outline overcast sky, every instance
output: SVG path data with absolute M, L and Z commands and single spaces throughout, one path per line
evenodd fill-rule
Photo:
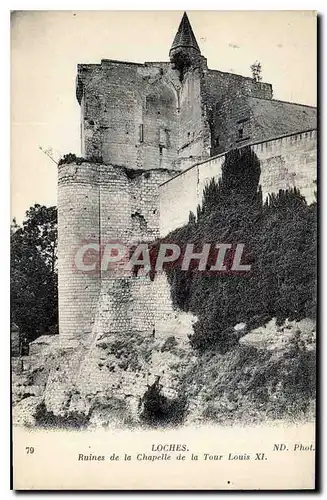
M 168 52 L 182 16 L 182 11 L 92 11 L 56 11 L 40 12 L 27 11 L 12 13 L 12 216 L 16 216 L 19 222 L 24 218 L 25 211 L 35 203 L 56 205 L 57 171 L 56 165 L 40 151 L 39 146 L 45 149 L 51 146 L 56 157 L 69 152 L 80 154 L 80 109 L 75 97 L 75 85 L 76 67 L 77 63 L 99 63 L 101 59 L 114 59 L 138 62 L 168 60 Z M 251 76 L 250 65 L 256 60 L 261 61 L 263 81 L 273 84 L 274 98 L 316 106 L 316 17 L 312 11 L 189 11 L 188 15 L 202 53 L 207 59 L 209 68 Z

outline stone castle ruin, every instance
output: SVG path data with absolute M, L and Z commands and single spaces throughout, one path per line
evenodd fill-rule
M 58 222 L 59 348 L 63 359 L 53 364 L 47 384 L 45 403 L 47 410 L 59 415 L 79 411 L 87 413 L 97 397 L 102 398 L 114 397 L 137 412 L 147 388 L 158 380 L 168 398 L 176 396 L 176 374 L 183 364 L 183 356 L 193 356 L 188 350 L 188 334 L 192 333 L 193 316 L 174 310 L 170 297 L 169 285 L 164 273 L 158 273 L 153 281 L 148 275 L 113 276 L 102 274 L 101 269 L 91 275 L 77 272 L 74 266 L 75 253 L 83 241 L 92 241 L 102 245 L 114 240 L 127 244 L 152 241 L 187 223 L 190 210 L 195 213 L 205 186 L 211 178 L 219 178 L 225 154 L 232 149 L 251 145 L 261 162 L 261 183 L 263 195 L 296 186 L 310 203 L 314 198 L 316 175 L 316 108 L 273 99 L 272 85 L 252 78 L 208 68 L 206 59 L 202 54 L 185 12 L 170 49 L 168 62 L 147 62 L 143 64 L 104 59 L 98 64 L 78 64 L 76 83 L 76 95 L 81 111 L 81 136 L 82 158 L 61 161 L 58 168 Z M 165 344 L 172 336 L 176 345 L 172 351 L 165 350 Z

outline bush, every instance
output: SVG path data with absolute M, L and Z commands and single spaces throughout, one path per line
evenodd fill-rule
M 35 417 L 36 425 L 38 427 L 54 429 L 77 429 L 86 428 L 89 423 L 89 416 L 75 412 L 70 414 L 66 416 L 59 416 L 55 415 L 47 410 L 44 403 L 40 403 L 37 410 Z
M 187 392 L 190 387 L 195 388 L 190 396 L 199 402 L 199 408 L 202 412 L 202 418 L 221 424 L 229 424 L 233 421 L 252 422 L 275 419 L 299 420 L 309 412 L 311 403 L 315 396 L 315 351 L 307 349 L 306 345 L 300 343 L 294 338 L 284 351 L 274 352 L 249 346 L 240 345 L 224 354 L 215 353 L 209 356 L 209 352 L 202 354 L 198 359 L 197 365 L 192 367 L 183 377 L 182 384 Z
M 171 295 L 174 306 L 185 311 L 194 313 L 198 318 L 191 341 L 193 347 L 200 350 L 214 348 L 224 352 L 236 344 L 229 328 L 240 322 L 259 325 L 274 317 L 281 323 L 287 318 L 299 320 L 306 317 L 315 317 L 316 299 L 316 203 L 309 206 L 297 188 L 270 195 L 264 204 L 259 184 L 260 162 L 249 147 L 227 153 L 222 169 L 222 177 L 218 182 L 213 178 L 204 191 L 203 202 L 198 208 L 196 222 L 192 215 L 188 224 L 174 231 L 164 238 L 164 242 L 174 242 L 184 249 L 188 242 L 201 249 L 204 243 L 244 243 L 244 263 L 251 264 L 251 273 L 244 276 L 210 276 L 193 269 L 182 271 L 178 265 L 165 270 L 171 287 Z
M 177 342 L 175 337 L 173 336 L 171 336 L 167 338 L 161 348 L 161 352 L 170 351 L 174 349 L 174 348 L 178 346 L 178 342 Z
M 159 382 L 159 378 L 153 385 L 149 386 L 142 399 L 143 409 L 140 416 L 141 420 L 151 426 L 158 426 L 177 425 L 183 422 L 186 409 L 186 396 L 182 395 L 178 395 L 176 398 L 170 399 L 164 396 L 162 392 L 162 388 Z
M 86 162 L 93 163 L 102 164 L 103 160 L 102 156 L 94 156 L 94 155 L 87 158 L 82 157 L 78 157 L 74 154 L 72 153 L 68 153 L 63 156 L 63 157 L 59 159 L 58 166 L 65 164 L 76 163 L 77 165 L 81 165 L 81 164 Z

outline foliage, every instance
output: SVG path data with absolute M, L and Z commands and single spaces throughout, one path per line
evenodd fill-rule
M 251 423 L 266 419 L 270 420 L 281 419 L 299 420 L 310 412 L 310 405 L 315 396 L 315 350 L 309 350 L 304 342 L 294 336 L 284 350 L 272 351 L 241 345 L 225 354 L 216 353 L 208 351 L 197 359 L 197 366 L 193 366 L 184 374 L 182 385 L 185 389 L 190 388 L 189 397 L 196 399 L 200 398 L 200 407 L 203 411 L 203 418 L 223 424 L 229 424 L 233 421 L 241 421 Z
M 248 208 L 256 208 L 262 204 L 262 200 L 261 189 L 258 185 L 261 171 L 260 163 L 255 153 L 248 147 L 243 147 L 245 148 L 232 150 L 226 156 L 222 168 L 221 178 L 217 181 L 213 178 L 204 188 L 202 205 L 198 207 L 197 212 L 198 220 L 210 214 L 217 209 L 221 212 L 234 206 L 240 213 L 244 203 Z
M 178 343 L 175 337 L 176 336 L 169 336 L 165 341 L 160 350 L 163 352 L 174 350 L 178 345 Z
M 195 214 L 191 211 L 189 213 L 189 222 L 190 224 L 194 224 L 196 222 L 196 218 Z
M 183 271 L 177 266 L 166 269 L 174 305 L 184 311 L 190 311 L 198 316 L 198 321 L 194 326 L 195 334 L 190 338 L 193 347 L 202 351 L 213 347 L 224 352 L 238 343 L 232 327 L 239 322 L 251 323 L 254 317 L 261 324 L 275 316 L 280 323 L 286 318 L 298 320 L 307 317 L 315 317 L 316 259 L 316 203 L 309 206 L 297 188 L 270 195 L 264 204 L 259 184 L 260 162 L 249 147 L 227 153 L 222 169 L 222 176 L 217 183 L 213 178 L 204 191 L 203 201 L 197 212 L 197 220 L 190 219 L 188 224 L 172 232 L 164 240 L 176 243 L 183 248 L 190 242 L 200 250 L 204 243 L 244 243 L 243 263 L 251 264 L 251 272 L 246 275 L 212 275 L 192 269 Z
M 250 67 L 252 73 L 252 77 L 256 83 L 262 81 L 262 75 L 261 77 L 262 68 L 261 64 L 259 61 L 255 61 Z
M 150 386 L 149 386 L 142 399 L 142 403 L 143 409 L 140 415 L 141 420 L 151 426 L 177 425 L 183 422 L 186 410 L 186 396 L 179 394 L 176 398 L 170 399 L 164 396 L 158 379 Z
M 104 162 L 101 156 L 100 157 L 96 156 L 91 156 L 87 158 L 79 157 L 78 157 L 73 153 L 68 153 L 63 156 L 63 157 L 59 159 L 58 166 L 65 164 L 75 163 L 78 165 L 82 165 L 80 164 L 88 162 L 92 163 L 96 163 L 100 164 Z
M 56 268 L 57 258 L 57 207 L 47 207 L 36 204 L 26 212 L 26 218 L 20 227 L 14 218 L 11 228 L 11 318 L 18 326 L 22 335 L 30 341 L 42 334 L 57 331 L 58 319 L 58 313 L 57 272 Z
M 176 52 L 175 51 L 171 58 L 171 61 L 174 67 L 178 72 L 179 70 L 179 78 L 182 83 L 184 78 L 186 72 L 187 72 L 191 65 L 191 59 L 188 53 L 182 50 L 180 50 Z
M 47 410 L 46 406 L 44 402 L 39 404 L 35 417 L 36 423 L 38 427 L 49 429 L 77 429 L 86 428 L 89 423 L 89 416 L 78 413 L 77 412 L 69 414 L 68 416 L 64 416 L 56 415 L 52 412 Z

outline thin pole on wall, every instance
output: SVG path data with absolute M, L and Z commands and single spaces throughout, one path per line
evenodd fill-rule
M 51 156 L 50 151 L 52 154 L 52 148 L 50 148 L 47 150 L 43 149 L 40 145 L 39 148 L 48 158 L 50 158 L 58 167 L 58 162 Z

